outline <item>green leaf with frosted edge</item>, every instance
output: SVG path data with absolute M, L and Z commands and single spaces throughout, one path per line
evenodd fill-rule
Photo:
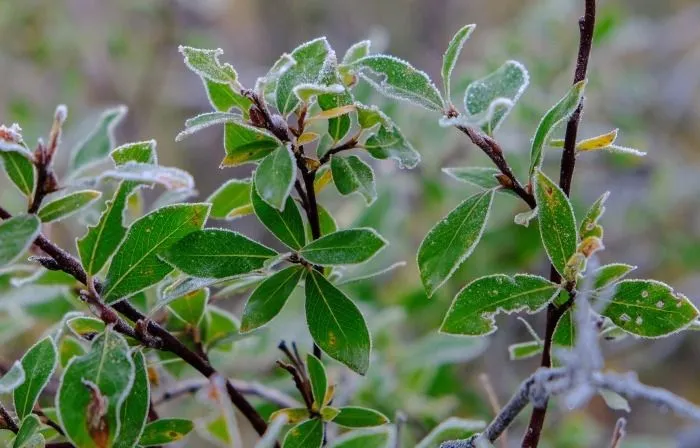
M 319 81 L 328 63 L 329 57 L 334 56 L 334 52 L 330 47 L 325 37 L 322 37 L 303 44 L 298 47 L 291 53 L 291 57 L 296 63 L 283 72 L 277 81 L 275 94 L 276 106 L 279 112 L 285 116 L 289 115 L 299 104 L 299 100 L 292 90 L 299 84 L 308 83 L 315 83 Z
M 554 106 L 545 114 L 539 124 L 532 142 L 530 157 L 530 164 L 529 175 L 531 179 L 534 176 L 537 169 L 541 168 L 544 157 L 543 150 L 545 144 L 548 140 L 551 133 L 557 125 L 571 116 L 577 108 L 583 97 L 584 91 L 587 81 L 583 80 L 573 85 L 567 94 Z
M 235 316 L 215 306 L 208 306 L 205 317 L 200 324 L 200 329 L 202 333 L 202 339 L 206 346 L 210 348 L 215 347 L 225 350 L 232 348 L 231 344 L 226 344 L 226 342 L 238 333 L 240 325 Z
M 205 200 L 212 204 L 210 217 L 218 219 L 232 219 L 252 212 L 252 207 L 250 199 L 251 182 L 250 179 L 231 179 L 222 185 Z
M 469 38 L 476 27 L 475 23 L 463 27 L 453 36 L 443 56 L 442 70 L 441 72 L 444 89 L 444 97 L 447 102 L 449 102 L 451 97 L 451 76 L 464 44 Z
M 189 233 L 201 229 L 207 218 L 209 210 L 209 204 L 181 204 L 164 207 L 154 211 L 135 221 L 112 259 L 102 291 L 102 297 L 108 304 L 141 291 L 163 280 L 173 269 L 170 265 L 159 258 L 157 254 L 166 250 Z
M 296 424 L 309 419 L 310 415 L 309 410 L 305 407 L 300 407 L 298 408 L 286 408 L 273 412 L 270 416 L 269 421 L 273 421 L 277 419 L 282 416 L 286 418 L 286 424 Z
M 317 357 L 312 354 L 308 354 L 306 361 L 309 378 L 311 385 L 315 409 L 319 410 L 323 407 L 328 385 L 328 380 L 325 368 L 322 362 Z
M 294 93 L 301 102 L 307 104 L 312 102 L 317 97 L 324 94 L 339 94 L 344 92 L 345 88 L 341 85 L 332 83 L 327 85 L 323 84 L 304 83 L 298 85 L 293 89 Z
M 264 326 L 280 313 L 285 304 L 303 276 L 305 269 L 300 266 L 290 266 L 274 274 L 263 281 L 253 292 L 246 303 L 242 316 L 240 329 L 242 333 L 246 333 Z
M 129 162 L 114 169 L 105 171 L 100 174 L 100 178 L 111 178 L 119 180 L 148 184 L 157 184 L 162 186 L 168 190 L 177 191 L 190 191 L 194 189 L 194 180 L 190 173 L 178 168 L 161 166 L 148 163 Z
M 324 236 L 310 243 L 299 251 L 299 255 L 313 264 L 323 266 L 357 264 L 365 262 L 372 258 L 387 245 L 387 241 L 372 228 L 356 228 L 338 231 Z
M 685 328 L 698 318 L 698 311 L 691 301 L 683 294 L 675 292 L 669 285 L 653 280 L 622 280 L 617 285 L 614 295 L 606 302 L 607 304 L 602 314 L 611 319 L 616 326 L 629 333 L 646 338 L 655 338 L 670 335 Z
M 42 444 L 36 444 L 31 440 L 38 436 L 39 436 L 43 442 L 43 437 L 38 432 L 42 425 L 38 416 L 32 414 L 28 414 L 23 418 L 15 439 L 13 444 L 13 448 L 35 448 L 44 445 Z
M 568 309 L 559 320 L 555 328 L 553 336 L 553 343 L 560 346 L 567 347 L 573 347 L 576 341 L 576 335 L 575 324 L 572 313 L 572 309 Z
M 0 394 L 8 394 L 14 391 L 14 390 L 25 382 L 26 377 L 21 361 L 15 361 L 12 366 L 0 379 Z
M 481 238 L 486 224 L 494 194 L 493 189 L 469 197 L 455 208 L 442 220 L 433 227 L 426 236 L 419 247 L 417 260 L 422 282 L 429 298 L 448 280 L 463 262 L 469 257 Z
M 291 428 L 287 433 L 282 444 L 282 448 L 320 448 L 323 443 L 324 433 L 323 422 L 319 419 L 312 419 L 301 423 Z
M 269 205 L 259 196 L 255 188 L 251 188 L 251 201 L 255 213 L 258 218 L 267 229 L 284 244 L 295 250 L 299 250 L 306 244 L 304 224 L 301 214 L 294 200 L 290 197 L 288 197 L 283 211 L 280 211 Z
M 334 440 L 329 444 L 329 448 L 387 448 L 391 436 L 388 427 L 380 427 L 378 428 L 362 429 L 352 431 L 345 433 Z
M 185 129 L 178 134 L 175 138 L 176 143 L 195 133 L 212 126 L 216 125 L 241 121 L 243 117 L 237 113 L 221 112 L 207 112 L 189 119 L 185 123 Z
M 40 232 L 40 220 L 34 215 L 19 215 L 0 222 L 0 268 L 8 266 L 18 260 L 30 247 Z
M 104 331 L 107 325 L 100 319 L 87 316 L 77 316 L 66 321 L 66 326 L 77 336 L 83 339 L 91 340 L 96 335 Z
M 202 288 L 202 289 L 186 294 L 181 297 L 169 302 L 168 306 L 175 315 L 185 322 L 194 327 L 198 326 L 204 315 L 209 298 L 209 288 Z
M 317 205 L 318 209 L 320 232 L 321 236 L 336 232 L 338 229 L 337 223 L 334 218 L 327 209 L 320 205 Z M 312 241 L 313 239 L 310 226 L 307 226 L 306 231 L 307 240 Z
M 121 122 L 127 111 L 126 106 L 118 106 L 118 107 L 106 110 L 101 115 L 96 126 L 86 139 L 79 143 L 72 153 L 70 164 L 70 171 L 75 172 L 83 168 L 103 160 L 108 157 L 115 145 L 114 130 L 117 125 Z
M 345 65 L 351 64 L 356 61 L 370 54 L 371 40 L 364 40 L 354 44 L 348 49 L 344 55 L 342 60 L 342 64 Z
M 313 339 L 318 346 L 332 358 L 344 364 L 357 373 L 364 375 L 369 368 L 371 345 L 370 335 L 364 318 L 357 307 L 346 295 L 327 280 L 322 274 L 314 270 L 306 276 L 305 286 L 306 298 L 305 304 L 307 324 Z
M 590 274 L 594 279 L 594 289 L 601 289 L 611 285 L 625 277 L 625 276 L 638 267 L 622 263 L 613 263 L 611 264 L 601 266 Z
M 128 143 L 120 146 L 111 151 L 110 156 L 117 167 L 118 166 L 126 165 L 131 162 L 157 165 L 158 161 L 157 152 L 157 144 L 156 140 L 147 140 L 138 142 Z
M 501 188 L 501 185 L 496 176 L 502 173 L 497 168 L 483 167 L 475 167 L 469 166 L 467 167 L 446 167 L 441 170 L 453 179 L 470 184 L 485 190 L 496 189 L 496 192 L 508 194 L 512 196 L 517 196 L 512 190 Z
M 50 202 L 41 207 L 38 213 L 39 217 L 43 223 L 51 222 L 64 219 L 80 211 L 94 202 L 101 197 L 102 192 L 95 190 L 84 190 L 72 193 Z
M 498 129 L 529 84 L 529 74 L 521 63 L 512 60 L 505 63 L 495 71 L 484 78 L 474 81 L 467 87 L 464 100 L 466 112 L 470 120 L 476 121 L 483 131 L 491 135 Z
M 605 203 L 610 195 L 609 191 L 602 194 L 592 205 L 586 213 L 580 224 L 579 232 L 582 240 L 590 236 L 599 236 L 599 232 L 597 229 L 599 221 L 605 211 Z
M 256 81 L 255 86 L 255 92 L 263 96 L 269 104 L 276 104 L 275 96 L 279 78 L 288 70 L 297 63 L 288 53 L 283 53 L 263 77 L 259 77 Z
M 357 192 L 365 198 L 367 205 L 371 205 L 377 197 L 374 173 L 372 169 L 368 164 L 358 157 L 354 155 L 343 157 L 334 154 L 331 158 L 331 169 L 334 182 L 338 191 L 343 195 L 348 195 Z
M 120 430 L 113 448 L 132 448 L 139 440 L 147 422 L 150 403 L 150 387 L 145 358 L 142 352 L 137 350 L 133 352 L 131 356 L 134 366 L 134 378 L 130 389 L 120 409 Z
M 320 77 L 319 82 L 327 87 L 334 86 L 340 87 L 339 92 L 325 93 L 318 96 L 317 101 L 321 110 L 326 111 L 353 104 L 354 99 L 352 95 L 345 87 L 341 85 L 342 81 L 339 73 L 335 54 L 329 58 L 323 72 Z M 338 117 L 329 118 L 328 123 L 328 133 L 336 143 L 345 137 L 350 129 L 352 122 L 349 112 Z
M 242 123 L 235 122 L 224 124 L 224 146 L 226 155 L 221 163 L 221 167 L 231 167 L 260 160 L 282 145 L 283 146 L 282 142 L 269 132 L 262 129 L 253 127 Z
M 353 428 L 361 428 L 379 426 L 389 423 L 389 419 L 381 413 L 375 410 L 367 408 L 354 406 L 348 406 L 339 408 L 340 412 L 333 420 L 333 423 L 346 427 Z
M 46 337 L 37 343 L 28 350 L 22 358 L 21 362 L 25 375 L 25 381 L 13 391 L 13 397 L 15 410 L 19 419 L 23 419 L 27 415 L 31 414 L 32 410 L 42 391 L 48 382 L 56 367 L 57 363 L 57 349 L 54 342 L 50 337 Z
M 246 119 L 248 118 L 248 112 L 251 105 L 253 104 L 251 100 L 237 91 L 229 83 L 220 83 L 203 78 L 203 82 L 207 93 L 208 98 L 213 108 L 221 112 L 229 112 L 233 107 L 238 108 Z
M 508 347 L 509 355 L 509 359 L 512 361 L 526 359 L 539 355 L 543 350 L 543 344 L 539 341 L 530 341 L 527 342 L 512 344 Z
M 60 341 L 58 350 L 60 367 L 64 368 L 67 366 L 71 359 L 75 357 L 84 355 L 86 353 L 85 349 L 81 343 L 75 338 L 71 336 L 64 336 Z
M 0 150 L 0 159 L 2 159 L 4 168 L 9 178 L 24 196 L 30 197 L 34 189 L 35 178 L 34 165 L 24 154 L 16 151 L 4 151 Z
M 378 91 L 389 97 L 407 101 L 421 106 L 430 110 L 443 111 L 443 100 L 438 90 L 427 74 L 415 68 L 407 62 L 395 57 L 386 55 L 370 55 L 357 60 L 349 66 L 355 70 Z M 368 76 L 367 72 L 375 76 Z
M 252 240 L 237 232 L 221 229 L 207 229 L 191 232 L 167 249 L 159 251 L 161 258 L 179 270 L 191 276 L 202 278 L 225 278 L 250 272 L 262 268 L 267 260 L 277 255 L 275 251 Z
M 486 422 L 477 420 L 471 420 L 454 417 L 450 417 L 438 425 L 423 439 L 417 444 L 415 448 L 434 448 L 440 446 L 441 443 L 448 440 L 464 439 L 478 431 L 483 430 L 486 426 Z
M 440 331 L 449 334 L 475 336 L 487 335 L 496 331 L 494 316 L 500 312 L 511 313 L 525 311 L 531 314 L 538 312 L 550 303 L 558 289 L 558 285 L 540 276 L 521 274 L 517 274 L 511 277 L 504 274 L 496 274 L 478 278 L 470 283 L 458 292 L 442 324 Z
M 552 264 L 559 273 L 563 275 L 568 261 L 576 251 L 578 242 L 578 233 L 573 208 L 568 198 L 558 185 L 540 171 L 536 171 L 534 179 L 534 193 L 537 204 L 540 235 L 545 249 Z
M 220 49 L 199 49 L 181 45 L 178 49 L 183 56 L 185 65 L 202 78 L 221 83 L 233 83 L 237 82 L 237 73 L 229 63 L 221 64 L 218 59 L 224 52 Z
M 138 445 L 143 447 L 163 445 L 179 441 L 185 437 L 194 429 L 194 425 L 192 421 L 184 419 L 168 418 L 154 421 L 147 424 L 139 440 Z
M 419 154 L 396 126 L 392 124 L 389 126 L 382 126 L 364 142 L 363 146 L 370 154 L 374 158 L 383 160 L 388 159 L 393 159 L 397 161 L 401 169 L 405 168 L 412 169 L 420 162 L 421 158 Z
M 59 421 L 70 442 L 81 448 L 101 448 L 99 442 L 112 446 L 120 429 L 120 411 L 134 378 L 134 365 L 125 339 L 110 328 L 95 338 L 89 352 L 85 355 L 73 359 L 63 373 L 56 400 Z M 90 422 L 96 418 L 90 412 L 97 399 L 105 401 L 104 416 L 97 422 L 102 429 L 90 428 Z M 93 438 L 98 437 L 99 441 Z
M 285 145 L 277 149 L 262 160 L 255 172 L 254 179 L 254 185 L 259 197 L 269 205 L 281 211 L 283 210 L 287 199 L 290 193 L 296 177 L 296 165 L 294 157 L 289 146 Z

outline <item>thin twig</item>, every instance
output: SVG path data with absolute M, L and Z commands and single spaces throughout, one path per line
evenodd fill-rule
M 486 394 L 495 416 L 496 414 L 497 416 L 501 409 L 498 399 L 492 384 L 488 376 L 484 373 L 479 375 L 479 379 Z M 505 429 L 501 438 L 501 444 L 502 448 L 507 448 L 508 444 L 507 432 Z
M 5 407 L 0 403 L 0 418 L 2 418 L 6 428 L 10 430 L 15 433 L 17 433 L 19 429 L 16 423 Z
M 620 445 L 623 439 L 626 435 L 626 428 L 627 420 L 623 417 L 618 419 L 614 428 L 613 434 L 611 439 L 610 448 L 619 448 Z

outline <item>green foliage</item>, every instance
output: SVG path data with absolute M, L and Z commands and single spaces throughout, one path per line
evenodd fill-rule
M 454 35 L 447 48 L 443 56 L 443 61 L 441 74 L 442 76 L 444 91 L 444 97 L 447 102 L 449 102 L 451 97 L 451 76 L 464 44 L 469 38 L 476 27 L 474 24 L 470 24 L 463 27 Z
M 161 419 L 148 423 L 144 429 L 139 441 L 139 445 L 144 447 L 161 445 L 176 442 L 182 439 L 193 430 L 194 426 L 190 420 L 170 418 L 166 419 Z
M 127 111 L 126 106 L 118 106 L 116 108 L 105 110 L 99 118 L 97 125 L 88 137 L 76 146 L 72 153 L 70 168 L 72 172 L 77 172 L 89 166 L 102 161 L 107 158 L 115 145 L 114 138 L 114 130 L 118 124 L 122 121 Z
M 50 202 L 45 205 L 39 210 L 38 215 L 43 223 L 55 221 L 66 218 L 86 207 L 101 197 L 101 192 L 94 190 L 83 190 L 72 193 Z
M 389 422 L 388 418 L 379 412 L 371 409 L 360 407 L 353 407 L 349 406 L 345 407 L 339 408 L 339 414 L 333 419 L 333 423 L 350 428 L 358 428 L 371 427 L 383 425 Z
M 331 168 L 334 183 L 339 192 L 343 195 L 348 195 L 357 192 L 365 198 L 367 205 L 371 205 L 375 201 L 377 196 L 374 172 L 370 166 L 355 155 L 344 157 L 334 155 L 331 158 Z
M 250 180 L 231 179 L 219 187 L 206 201 L 212 204 L 210 215 L 211 218 L 220 219 L 232 219 L 252 212 L 251 198 L 251 184 Z
M 221 163 L 221 167 L 232 167 L 262 159 L 279 147 L 284 145 L 278 139 L 267 131 L 244 124 L 240 122 L 233 122 L 224 124 L 224 146 L 226 155 Z
M 25 381 L 14 390 L 13 395 L 13 399 L 17 416 L 21 419 L 30 414 L 42 391 L 47 384 L 57 365 L 57 350 L 54 342 L 49 336 L 38 342 L 28 350 L 21 360 L 22 368 L 25 373 Z
M 355 229 L 343 230 L 328 234 L 310 243 L 300 250 L 299 254 L 308 261 L 318 266 L 356 264 L 365 262 L 373 257 L 386 246 L 387 242 L 374 230 L 370 228 L 359 228 Z
M 4 169 L 10 179 L 23 195 L 30 197 L 34 189 L 35 179 L 35 174 L 34 167 L 31 161 L 31 156 L 24 151 L 6 150 L 0 145 L 0 157 L 2 160 Z
M 334 442 L 329 445 L 332 448 L 385 448 L 388 444 L 391 437 L 387 428 L 380 428 L 362 429 L 348 432 L 337 438 Z
M 323 431 L 323 422 L 318 419 L 313 419 L 302 422 L 290 429 L 285 437 L 282 447 L 285 448 L 318 448 L 322 447 L 324 429 Z
M 218 61 L 218 57 L 223 54 L 223 50 L 219 49 L 214 50 L 200 49 L 184 46 L 180 46 L 179 51 L 184 57 L 185 64 L 194 72 L 203 78 L 216 82 L 223 83 L 235 83 L 237 80 L 237 73 L 230 64 L 222 64 Z
M 284 209 L 280 211 L 264 202 L 258 194 L 255 188 L 251 188 L 251 201 L 255 214 L 264 226 L 283 243 L 293 249 L 298 250 L 305 246 L 306 240 L 303 220 L 295 201 L 289 196 L 287 200 Z
M 20 215 L 0 223 L 0 238 L 3 243 L 0 247 L 0 269 L 8 266 L 18 260 L 21 255 L 25 253 L 38 235 L 40 231 L 40 222 L 35 215 Z
M 289 147 L 284 146 L 277 149 L 262 160 L 255 172 L 255 178 L 254 182 L 256 191 L 262 200 L 278 210 L 283 211 L 296 177 L 296 168 L 293 155 Z
M 0 394 L 6 394 L 11 393 L 18 387 L 24 383 L 26 379 L 26 375 L 24 371 L 22 363 L 18 361 L 15 361 L 11 368 L 0 378 Z
M 309 378 L 312 388 L 312 393 L 315 408 L 320 410 L 325 405 L 325 399 L 328 387 L 328 381 L 325 368 L 320 360 L 313 355 L 309 354 L 306 359 Z
M 303 44 L 295 49 L 290 55 L 295 64 L 281 74 L 278 79 L 275 92 L 276 104 L 278 110 L 282 115 L 286 116 L 295 110 L 299 103 L 299 99 L 294 93 L 294 89 L 297 85 L 307 83 L 317 83 L 324 74 L 323 71 L 328 63 L 328 59 L 334 57 L 334 53 L 325 38 L 319 38 Z
M 30 448 L 43 446 L 44 442 L 44 439 L 42 435 L 38 433 L 41 423 L 37 416 L 29 414 L 22 421 L 13 444 L 13 448 Z
M 141 351 L 136 351 L 131 354 L 134 367 L 134 378 L 129 392 L 121 406 L 120 417 L 120 425 L 119 437 L 114 446 L 116 448 L 129 448 L 134 446 L 139 440 L 147 422 L 148 414 L 150 403 L 150 387 L 145 358 Z
M 261 327 L 269 322 L 279 314 L 304 274 L 304 268 L 299 266 L 290 266 L 272 275 L 259 284 L 249 298 L 245 306 L 241 321 L 241 332 L 248 332 Z

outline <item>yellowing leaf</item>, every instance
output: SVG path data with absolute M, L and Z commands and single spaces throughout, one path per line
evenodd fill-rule
M 587 151 L 603 149 L 608 147 L 614 143 L 617 137 L 618 129 L 615 129 L 607 133 L 587 139 L 579 141 L 576 145 L 576 149 L 582 151 Z
M 329 119 L 338 117 L 354 111 L 356 107 L 353 103 L 348 105 L 342 106 L 335 108 L 323 111 L 319 113 L 314 116 L 307 119 L 307 121 L 310 121 L 322 119 Z

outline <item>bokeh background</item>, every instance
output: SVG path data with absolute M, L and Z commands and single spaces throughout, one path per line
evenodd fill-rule
M 0 0 L 0 123 L 20 122 L 29 143 L 48 132 L 55 104 L 66 103 L 70 113 L 59 168 L 66 163 L 70 149 L 109 105 L 126 104 L 130 113 L 117 131 L 119 143 L 156 138 L 161 163 L 192 171 L 202 200 L 228 178 L 248 176 L 247 169 L 218 170 L 222 154 L 221 129 L 210 129 L 180 143 L 173 142 L 185 119 L 210 109 L 199 79 L 184 66 L 177 44 L 225 49 L 223 60 L 233 63 L 244 85 L 251 86 L 282 53 L 315 36 L 326 35 L 339 54 L 361 39 L 372 38 L 375 51 L 386 51 L 406 59 L 438 79 L 442 54 L 453 32 L 468 22 L 479 26 L 466 46 L 453 80 L 456 104 L 469 81 L 485 75 L 507 59 L 518 59 L 531 71 L 531 86 L 497 136 L 519 174 L 526 169 L 530 139 L 540 117 L 570 85 L 578 40 L 577 20 L 583 9 L 581 0 L 190 0 Z M 399 410 L 407 416 L 405 447 L 450 415 L 487 420 L 493 415 L 478 375 L 486 373 L 500 401 L 504 403 L 522 379 L 537 367 L 537 359 L 509 362 L 507 345 L 529 339 L 524 325 L 513 316 L 498 317 L 499 332 L 483 340 L 442 338 L 434 334 L 454 294 L 472 278 L 497 271 L 546 273 L 546 260 L 538 245 L 536 228 L 515 226 L 512 216 L 524 207 L 510 197 L 499 197 L 482 243 L 445 288 L 429 301 L 419 283 L 414 252 L 431 226 L 472 191 L 443 175 L 441 167 L 489 163 L 457 130 L 440 128 L 434 115 L 408 105 L 391 103 L 360 87 L 364 100 L 385 105 L 424 159 L 414 171 L 401 171 L 391 162 L 376 164 L 380 198 L 366 210 L 360 198 L 342 198 L 328 191 L 320 199 L 344 225 L 359 223 L 375 226 L 392 244 L 372 266 L 379 268 L 404 259 L 406 266 L 368 282 L 358 282 L 347 287 L 360 302 L 372 325 L 375 348 L 372 371 L 366 378 L 355 377 L 334 365 L 331 370 L 353 403 L 373 405 L 392 416 Z M 695 0 L 601 0 L 581 136 L 588 137 L 620 127 L 620 143 L 649 152 L 644 159 L 596 153 L 579 157 L 572 199 L 581 212 L 606 189 L 612 192 L 603 221 L 606 247 L 600 261 L 637 264 L 636 276 L 666 281 L 700 305 L 700 147 L 700 4 Z M 637 371 L 641 379 L 700 402 L 700 334 L 685 332 L 663 340 L 643 341 L 631 338 L 605 347 L 609 369 Z M 234 354 L 215 361 L 234 377 L 264 379 L 290 391 L 291 382 L 274 370 L 275 345 L 282 338 L 308 344 L 300 307 L 290 306 L 262 337 L 241 341 Z M 618 415 L 597 398 L 585 409 L 568 413 L 557 402 L 547 420 L 545 447 L 605 447 Z M 700 447 L 700 429 L 643 403 L 633 402 L 626 447 Z M 31 343 L 36 327 L 9 330 L 0 323 L 0 358 L 13 361 Z M 275 244 L 252 217 L 221 224 Z M 80 227 L 59 224 L 47 230 L 71 251 Z M 0 179 L 0 200 L 11 209 L 22 208 L 21 200 L 4 177 Z M 197 416 L 186 396 L 163 413 Z M 239 314 L 246 295 L 230 297 L 220 304 Z M 551 151 L 545 166 L 553 174 L 558 172 L 558 156 Z M 509 434 L 514 445 L 521 435 L 525 419 Z M 544 329 L 541 317 L 525 317 L 538 330 Z M 195 436 L 186 446 L 209 446 Z

